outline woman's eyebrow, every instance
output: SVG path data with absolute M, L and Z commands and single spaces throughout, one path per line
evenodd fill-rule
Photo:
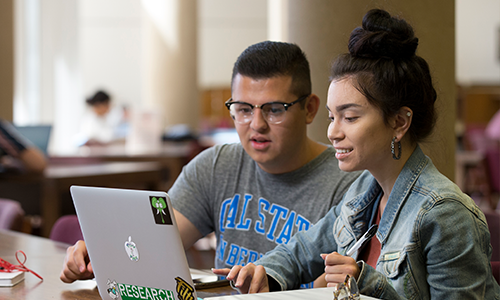
M 336 111 L 339 112 L 340 112 L 352 107 L 361 107 L 361 105 L 354 103 L 346 103 L 348 104 L 343 104 L 336 107 Z

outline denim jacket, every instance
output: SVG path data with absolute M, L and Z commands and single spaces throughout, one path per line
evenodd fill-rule
M 362 294 L 383 299 L 499 299 L 500 288 L 493 276 L 489 262 L 492 250 L 489 233 L 484 215 L 469 196 L 461 192 L 459 188 L 436 169 L 432 161 L 417 147 L 398 176 L 380 221 L 376 237 L 381 242 L 381 251 L 375 269 L 359 260 L 360 274 L 357 281 Z M 352 185 L 339 205 L 331 209 L 324 218 L 306 232 L 298 232 L 287 245 L 281 245 L 261 258 L 256 263 L 265 267 L 268 274 L 278 282 L 283 290 L 297 288 L 300 284 L 312 281 L 324 271 L 324 262 L 319 254 L 336 251 L 343 255 L 357 241 L 373 222 L 382 189 L 370 173 L 366 170 Z M 358 252 L 352 257 L 357 258 Z

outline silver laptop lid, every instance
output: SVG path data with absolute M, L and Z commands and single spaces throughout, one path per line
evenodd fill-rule
M 197 299 L 184 251 L 168 195 L 164 192 L 73 186 L 70 189 L 100 293 L 102 299 L 165 299 L 192 300 Z

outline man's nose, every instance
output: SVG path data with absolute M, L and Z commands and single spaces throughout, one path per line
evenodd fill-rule
M 262 131 L 262 130 L 267 128 L 268 124 L 265 116 L 262 110 L 262 109 L 255 107 L 253 110 L 252 119 L 250 125 L 253 130 L 258 131 Z

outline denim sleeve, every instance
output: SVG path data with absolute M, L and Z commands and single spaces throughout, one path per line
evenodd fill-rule
M 491 252 L 489 247 L 490 243 L 488 230 L 484 217 L 476 206 L 473 212 L 457 201 L 450 201 L 440 201 L 422 217 L 420 232 L 420 236 L 424 258 L 428 275 L 427 281 L 429 285 L 430 294 L 432 299 L 484 299 L 485 290 L 489 288 L 488 284 L 491 279 L 491 275 L 489 259 Z
M 325 264 L 320 254 L 325 253 L 330 253 L 337 250 L 337 246 L 333 234 L 333 230 L 334 224 L 340 211 L 340 206 L 335 206 L 319 221 L 306 232 L 302 231 L 295 234 L 287 245 L 280 245 L 273 250 L 267 253 L 260 259 L 255 262 L 255 264 L 264 266 L 268 275 L 274 278 L 280 285 L 282 290 L 297 289 L 301 284 L 311 282 L 324 272 Z
M 367 264 L 362 261 L 358 261 L 358 265 L 360 269 L 360 274 L 357 281 L 361 294 L 369 296 L 376 297 L 382 299 L 405 299 L 398 294 L 398 293 L 392 286 L 387 278 L 381 273 L 377 271 L 371 266 Z
M 406 279 L 416 282 L 419 289 L 418 293 L 422 298 L 437 299 L 485 299 L 485 292 L 494 288 L 489 263 L 489 236 L 485 222 L 476 212 L 471 211 L 460 203 L 452 200 L 439 202 L 429 209 L 420 213 L 419 219 L 415 221 L 416 228 L 408 229 L 417 232 L 416 247 L 409 250 L 416 259 L 412 260 L 410 271 L 405 274 L 399 274 Z M 405 299 L 405 290 L 397 291 L 393 288 L 390 280 L 372 267 L 361 261 L 357 263 L 361 270 L 358 283 L 362 294 L 383 299 Z

